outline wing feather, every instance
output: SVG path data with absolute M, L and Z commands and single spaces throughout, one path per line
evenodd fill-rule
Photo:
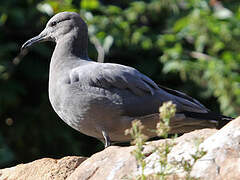
M 109 63 L 100 64 L 98 63 L 92 63 L 85 66 L 83 66 L 73 69 L 70 73 L 70 78 L 72 83 L 76 79 L 78 79 L 82 84 L 94 86 L 104 88 L 115 87 L 121 89 L 128 89 L 136 95 L 140 96 L 144 96 L 146 94 L 151 94 L 153 95 L 155 90 L 159 88 L 158 87 L 156 83 L 149 78 L 141 73 L 135 69 L 130 67 L 117 64 Z

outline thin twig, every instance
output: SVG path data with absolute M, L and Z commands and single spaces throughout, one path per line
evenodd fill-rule
M 18 65 L 21 61 L 24 56 L 28 53 L 28 50 L 26 49 L 22 49 L 24 50 L 21 50 L 19 54 L 12 60 L 12 62 L 14 65 Z
M 210 60 L 215 59 L 215 58 L 206 54 L 200 52 L 192 51 L 191 53 L 190 51 L 190 56 L 194 58 L 199 59 Z
M 97 36 L 91 35 L 90 41 L 92 42 L 90 43 L 93 43 L 98 53 L 98 56 L 97 61 L 103 63 L 104 61 L 104 55 L 105 57 L 104 49 L 101 45 L 101 44 L 97 38 L 95 37 Z

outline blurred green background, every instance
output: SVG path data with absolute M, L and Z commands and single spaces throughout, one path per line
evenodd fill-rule
M 25 57 L 19 56 L 20 47 L 28 39 L 40 33 L 51 16 L 61 11 L 76 11 L 88 22 L 90 39 L 96 37 L 105 49 L 105 62 L 112 62 L 132 66 L 149 76 L 159 84 L 182 91 L 196 98 L 213 111 L 236 117 L 240 111 L 240 90 L 239 86 L 240 80 L 240 1 L 229 0 L 221 1 L 213 0 L 209 1 L 201 0 L 147 0 L 143 1 L 125 0 L 118 1 L 114 0 L 47 0 L 43 1 L 35 0 L 9 0 L 0 2 L 0 168 L 11 166 L 19 163 L 23 163 L 44 157 L 59 158 L 68 155 L 88 156 L 104 148 L 102 143 L 95 139 L 84 135 L 72 129 L 59 119 L 51 107 L 48 98 L 48 77 L 49 61 L 54 48 L 54 43 L 42 43 L 30 49 Z M 89 55 L 93 60 L 97 60 L 97 52 L 94 45 L 89 42 Z

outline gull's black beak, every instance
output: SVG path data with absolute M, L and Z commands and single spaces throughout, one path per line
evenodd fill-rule
M 21 51 L 29 47 L 38 42 L 41 42 L 46 41 L 47 37 L 46 39 L 46 34 L 44 31 L 37 36 L 30 39 L 23 44 L 21 48 Z

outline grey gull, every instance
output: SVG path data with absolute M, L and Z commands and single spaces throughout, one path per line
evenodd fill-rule
M 159 119 L 159 108 L 165 101 L 172 101 L 176 106 L 177 111 L 170 124 L 171 129 L 170 133 L 182 133 L 191 131 L 197 129 L 209 127 L 212 128 L 226 124 L 231 118 L 213 113 L 199 102 L 184 93 L 157 85 L 154 81 L 134 68 L 118 64 L 110 63 L 101 63 L 93 61 L 88 57 L 87 46 L 88 48 L 88 27 L 81 17 L 76 12 L 61 12 L 52 17 L 48 22 L 44 30 L 37 36 L 29 40 L 22 45 L 22 50 L 38 42 L 47 41 L 57 42 L 50 63 L 49 86 L 49 98 L 52 106 L 60 118 L 71 127 L 85 134 L 99 139 L 105 142 L 105 147 L 108 147 L 112 141 L 117 142 L 129 141 L 130 137 L 124 135 L 124 130 L 131 127 L 131 123 L 135 118 L 140 120 L 146 129 L 154 129 Z M 145 133 L 150 137 L 156 136 L 155 133 L 146 130 Z

